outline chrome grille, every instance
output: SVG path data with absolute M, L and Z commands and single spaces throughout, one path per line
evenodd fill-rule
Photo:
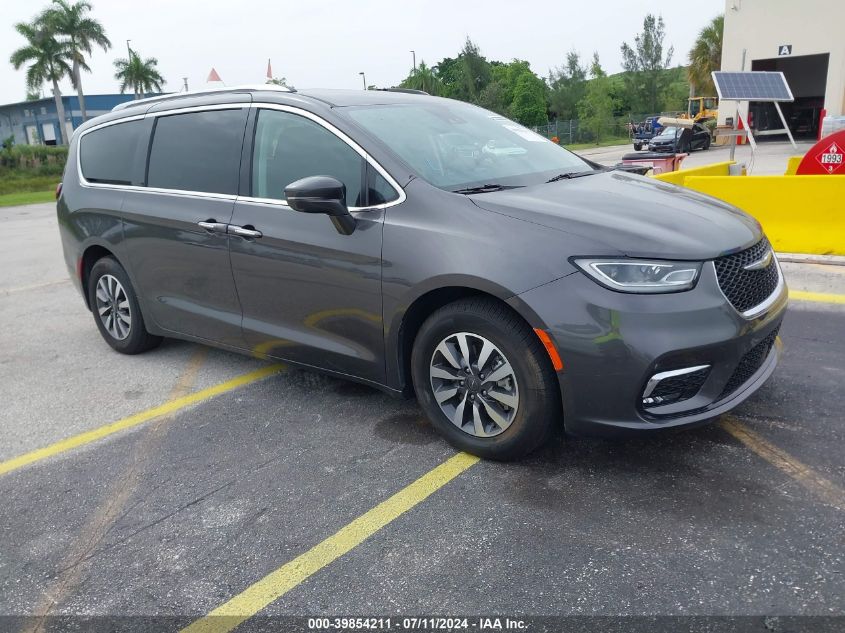
M 732 305 L 740 312 L 745 312 L 765 301 L 777 288 L 779 277 L 778 267 L 774 256 L 767 267 L 757 270 L 745 270 L 744 267 L 760 260 L 772 248 L 769 242 L 765 237 L 753 246 L 741 252 L 713 260 L 720 288 Z

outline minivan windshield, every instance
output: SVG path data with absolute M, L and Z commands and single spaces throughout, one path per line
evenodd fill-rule
M 462 102 L 431 98 L 431 102 L 360 106 L 343 108 L 351 119 L 385 144 L 428 182 L 442 189 L 468 192 L 475 188 L 485 191 L 544 183 L 555 176 L 594 171 L 587 162 L 542 136 L 498 114 Z

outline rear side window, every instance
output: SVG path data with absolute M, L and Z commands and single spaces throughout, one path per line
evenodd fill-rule
M 362 185 L 364 174 L 364 159 L 347 144 L 327 129 L 307 118 L 292 113 L 274 110 L 260 110 L 256 126 L 252 165 L 252 195 L 259 198 L 284 199 L 284 189 L 290 184 L 304 177 L 322 175 L 331 176 L 346 184 L 347 206 L 363 207 Z
M 80 163 L 83 176 L 88 182 L 97 183 L 127 185 L 142 185 L 143 170 L 140 162 L 136 162 L 139 142 L 146 142 L 147 137 L 143 120 L 137 120 L 108 126 L 84 134 L 80 140 Z
M 148 187 L 236 195 L 238 191 L 239 167 L 246 117 L 246 109 L 213 110 L 158 117 L 155 125 L 149 159 L 147 183 Z

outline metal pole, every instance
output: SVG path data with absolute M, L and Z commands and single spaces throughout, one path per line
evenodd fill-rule
M 185 92 L 187 92 L 189 91 L 188 84 L 188 79 L 187 77 L 183 77 L 184 87 Z
M 797 147 L 793 137 L 791 131 L 783 114 L 778 102 L 773 102 L 775 107 L 784 126 L 784 128 L 792 145 L 793 149 L 797 150 Z
M 415 51 L 413 50 L 411 50 L 413 63 L 413 68 L 414 74 L 416 71 L 416 66 L 415 55 Z
M 367 90 L 367 86 L 365 74 L 364 72 L 359 72 L 359 76 L 360 74 L 362 77 L 363 85 L 363 89 L 366 90 Z
M 128 59 L 131 63 L 131 59 L 132 53 L 129 43 L 130 43 L 131 39 L 127 39 L 126 42 L 128 55 Z
M 735 153 L 737 142 L 737 137 L 735 133 L 731 137 L 730 158 L 732 162 L 735 158 Z M 740 102 L 736 101 L 736 109 L 733 127 L 733 131 L 736 132 L 738 129 Z M 741 70 L 744 71 L 745 67 L 747 49 L 743 49 Z

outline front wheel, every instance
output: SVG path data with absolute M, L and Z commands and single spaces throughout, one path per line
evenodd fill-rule
M 455 302 L 436 311 L 423 324 L 415 340 L 411 360 L 413 381 L 418 401 L 435 428 L 456 448 L 488 459 L 509 460 L 524 456 L 542 444 L 560 417 L 560 396 L 556 378 L 548 355 L 536 334 L 520 317 L 507 307 L 491 299 L 474 298 Z
M 635 151 L 639 151 L 642 149 L 642 145 L 640 144 L 634 144 L 634 147 Z
M 126 272 L 120 264 L 112 257 L 104 257 L 94 264 L 88 279 L 88 290 L 89 304 L 99 331 L 106 342 L 117 351 L 126 354 L 138 354 L 158 346 L 163 338 L 147 333 L 136 295 Z

